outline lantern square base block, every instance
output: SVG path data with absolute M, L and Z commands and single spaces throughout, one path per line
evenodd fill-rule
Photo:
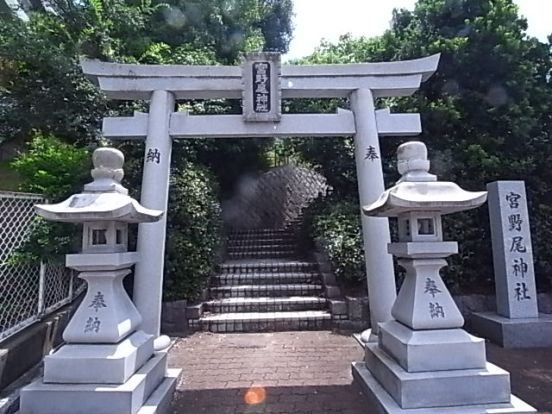
M 367 344 L 365 350 L 365 358 L 366 366 L 372 374 L 402 408 L 423 408 L 485 404 L 505 403 L 509 401 L 510 395 L 510 380 L 509 373 L 498 367 L 488 363 L 484 369 L 475 369 L 440 371 L 410 373 L 405 370 L 376 344 Z
M 471 328 L 478 334 L 505 348 L 519 348 L 548 347 L 552 346 L 552 315 L 548 314 L 539 314 L 539 316 L 534 318 L 508 318 L 492 312 L 487 312 L 483 313 L 473 313 L 470 323 Z
M 473 336 L 461 329 L 424 330 L 414 331 L 396 321 L 390 321 L 380 325 L 380 347 L 394 358 L 405 371 L 412 372 L 443 371 L 465 369 L 484 369 L 486 365 L 486 354 L 484 340 Z
M 165 414 L 169 412 L 171 398 L 175 388 L 177 379 L 180 374 L 181 370 L 167 370 L 167 353 L 157 353 L 124 384 L 50 384 L 38 380 L 21 390 L 20 414 L 160 414 Z
M 458 406 L 404 409 L 400 407 L 390 394 L 385 390 L 369 371 L 364 362 L 356 362 L 352 364 L 352 371 L 355 381 L 359 383 L 368 401 L 368 406 L 375 411 L 369 411 L 375 414 L 486 414 L 490 413 L 499 414 L 509 414 L 536 413 L 535 409 L 513 395 L 509 395 L 508 401 L 503 403 L 487 404 L 469 404 Z
M 44 362 L 44 383 L 80 383 L 123 384 L 153 355 L 153 335 L 148 335 L 142 331 L 138 331 L 117 344 L 83 344 L 65 345 L 52 355 L 46 356 Z

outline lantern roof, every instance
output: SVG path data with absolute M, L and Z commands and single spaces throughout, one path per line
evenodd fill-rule
M 394 217 L 409 212 L 432 212 L 443 215 L 475 208 L 483 204 L 487 198 L 487 191 L 475 192 L 463 190 L 456 183 L 438 181 L 436 176 L 429 173 L 430 162 L 427 158 L 427 148 L 422 142 L 412 141 L 401 145 L 397 150 L 398 169 L 402 176 L 400 180 L 394 186 L 383 192 L 379 198 L 371 204 L 363 207 L 363 213 L 369 216 Z
M 146 208 L 128 195 L 128 190 L 119 183 L 124 175 L 123 167 L 124 159 L 122 152 L 113 148 L 99 148 L 94 151 L 93 158 L 94 169 L 90 172 L 95 181 L 85 185 L 82 193 L 73 195 L 58 204 L 40 204 L 35 206 L 36 213 L 48 220 L 75 223 L 82 222 L 115 221 L 133 223 L 158 221 L 164 212 Z

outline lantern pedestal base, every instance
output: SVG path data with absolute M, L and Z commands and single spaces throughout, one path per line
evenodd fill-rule
M 380 347 L 388 354 L 405 370 L 409 372 L 445 371 L 450 370 L 481 369 L 486 368 L 486 360 L 485 341 L 469 334 L 461 329 L 450 329 L 414 331 L 396 321 L 391 321 L 380 325 Z
M 177 379 L 180 374 L 181 370 L 167 370 L 167 353 L 157 353 L 150 360 L 123 384 L 47 384 L 40 379 L 21 390 L 20 414 L 155 414 L 169 413 L 170 403 Z
M 500 368 L 488 363 L 484 369 L 474 369 L 409 373 L 405 370 L 376 344 L 367 344 L 365 358 L 366 366 L 377 380 L 401 407 L 405 409 L 452 406 L 505 403 L 509 401 L 510 395 L 510 382 L 509 373 Z M 430 354 L 425 358 L 431 358 Z
M 355 381 L 359 383 L 368 401 L 370 408 L 374 414 L 487 414 L 491 412 L 506 414 L 537 412 L 534 408 L 512 395 L 508 396 L 508 401 L 504 403 L 490 404 L 468 404 L 457 406 L 407 409 L 401 408 L 393 398 L 374 377 L 370 372 L 364 362 L 356 362 L 352 364 L 352 372 Z
M 546 314 L 540 314 L 535 318 L 518 318 L 512 319 L 493 313 L 473 313 L 470 324 L 474 332 L 505 348 L 517 348 L 548 347 L 552 346 L 552 315 Z
M 44 383 L 72 383 L 81 384 L 86 383 L 123 384 L 153 355 L 153 335 L 146 334 L 142 331 L 138 331 L 117 344 L 73 344 L 65 345 L 52 355 L 46 356 L 44 362 Z

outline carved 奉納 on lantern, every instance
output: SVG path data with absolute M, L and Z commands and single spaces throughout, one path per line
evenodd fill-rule
M 141 259 L 139 252 L 128 252 L 128 224 L 134 223 L 156 222 L 164 212 L 145 208 L 128 195 L 128 190 L 122 186 L 124 156 L 120 151 L 110 148 L 99 148 L 93 154 L 94 168 L 91 173 L 94 181 L 86 185 L 83 193 L 77 194 L 58 204 L 36 206 L 37 213 L 48 220 L 83 224 L 82 253 L 66 255 L 66 265 L 80 272 L 79 276 L 89 284 L 85 296 L 63 333 L 63 337 L 67 344 L 44 359 L 44 376 L 21 391 L 21 414 L 130 414 L 141 413 L 142 406 L 158 407 L 154 413 L 163 413 L 171 396 L 180 370 L 167 370 L 167 352 L 154 352 L 154 336 L 138 329 L 143 319 L 123 287 L 123 280 L 131 271 L 131 267 Z
M 391 312 L 394 320 L 379 324 L 379 343 L 366 343 L 365 363 L 353 363 L 353 374 L 380 413 L 399 413 L 422 409 L 438 409 L 440 413 L 486 413 L 495 408 L 502 413 L 535 412 L 534 409 L 510 394 L 509 373 L 487 362 L 484 340 L 471 335 L 462 329 L 464 320 L 438 271 L 447 264 L 445 258 L 458 252 L 457 243 L 443 241 L 441 215 L 478 208 L 486 201 L 487 192 L 466 192 L 454 183 L 437 181 L 437 177 L 429 173 L 426 146 L 420 142 L 407 142 L 398 148 L 398 169 L 402 176 L 395 186 L 383 192 L 377 200 L 362 209 L 366 215 L 378 217 L 396 217 L 398 221 L 398 242 L 388 244 L 388 251 L 399 259 L 398 264 L 406 270 L 406 276 Z

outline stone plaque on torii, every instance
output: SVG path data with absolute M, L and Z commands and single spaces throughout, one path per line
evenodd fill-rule
M 242 137 L 334 137 L 354 136 L 360 206 L 373 203 L 384 190 L 379 136 L 412 136 L 421 133 L 420 114 L 392 114 L 389 109 L 376 110 L 375 99 L 382 97 L 410 96 L 436 71 L 440 55 L 407 61 L 376 63 L 318 65 L 280 65 L 278 54 L 248 54 L 242 66 L 206 66 L 121 64 L 87 60 L 81 62 L 84 73 L 96 82 L 109 99 L 124 100 L 146 100 L 150 102 L 149 113 L 135 113 L 133 117 L 107 117 L 103 123 L 103 135 L 111 139 L 145 139 L 145 150 L 141 202 L 145 207 L 166 211 L 167 207 L 172 139 L 210 137 L 219 138 Z M 163 264 L 166 229 L 166 215 L 159 222 L 139 224 L 137 251 L 149 258 L 136 265 L 133 299 L 143 318 L 143 331 L 160 336 Z M 377 333 L 378 323 L 391 320 L 391 309 L 396 297 L 396 290 L 392 258 L 387 249 L 390 238 L 387 218 L 362 216 L 362 223 L 372 332 Z M 338 110 L 336 114 L 280 114 L 280 100 L 296 98 L 351 98 L 351 110 Z M 240 115 L 195 115 L 175 111 L 176 99 L 243 99 L 244 113 Z M 160 338 L 156 347 L 161 348 L 167 343 Z

